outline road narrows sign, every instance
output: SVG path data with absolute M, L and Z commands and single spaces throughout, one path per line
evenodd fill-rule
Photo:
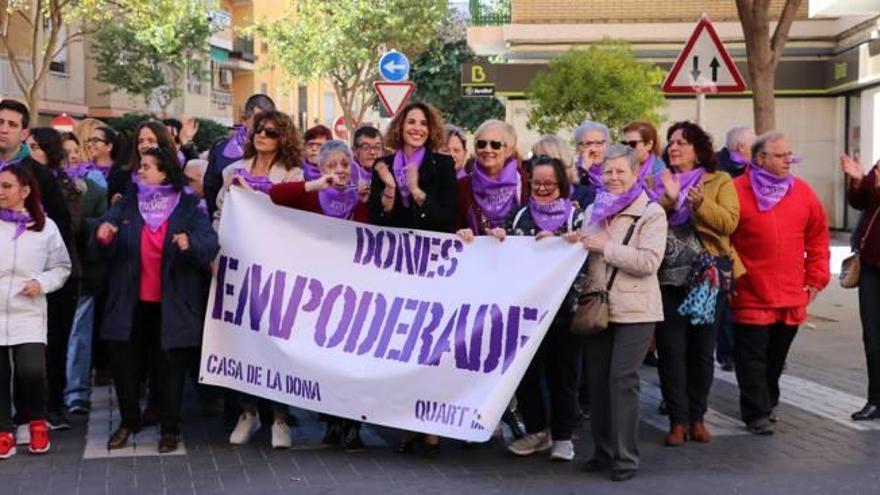
M 698 22 L 688 41 L 682 50 L 662 86 L 663 92 L 692 94 L 709 93 L 732 93 L 745 91 L 746 87 L 742 77 L 708 17 L 703 16 Z

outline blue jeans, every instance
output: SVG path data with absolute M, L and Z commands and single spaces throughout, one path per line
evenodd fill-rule
M 95 308 L 95 298 L 91 296 L 82 296 L 78 299 L 68 346 L 66 371 L 67 375 L 67 385 L 64 392 L 65 402 L 68 407 L 76 401 L 90 402 L 91 388 L 90 380 L 91 374 L 92 345 Z

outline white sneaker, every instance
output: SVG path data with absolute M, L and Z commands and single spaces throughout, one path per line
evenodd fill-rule
M 575 458 L 575 453 L 572 440 L 567 440 L 565 441 L 554 441 L 551 454 L 550 456 L 551 460 L 566 461 L 571 461 Z
M 230 435 L 229 439 L 229 443 L 235 445 L 243 445 L 248 443 L 252 437 L 261 427 L 261 423 L 257 414 L 242 413 L 235 428 Z
M 30 435 L 29 424 L 25 423 L 17 426 L 15 437 L 17 445 L 30 445 Z
M 550 437 L 546 431 L 529 434 L 513 442 L 507 446 L 507 449 L 514 454 L 521 456 L 526 456 L 538 452 L 544 451 L 552 447 L 552 442 Z
M 292 444 L 289 426 L 284 422 L 280 421 L 276 421 L 272 423 L 271 434 L 271 445 L 273 449 L 290 449 Z

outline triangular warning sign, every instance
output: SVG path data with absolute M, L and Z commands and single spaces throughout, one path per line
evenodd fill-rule
M 724 93 L 741 92 L 745 90 L 745 84 L 739 72 L 717 34 L 710 20 L 704 16 L 699 21 L 664 82 L 662 89 L 667 93 Z
M 415 83 L 408 81 L 396 82 L 378 81 L 373 84 L 381 102 L 388 113 L 393 116 L 402 108 L 415 89 Z

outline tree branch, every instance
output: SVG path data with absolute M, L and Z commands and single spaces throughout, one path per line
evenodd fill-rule
M 771 39 L 771 49 L 774 64 L 778 62 L 781 58 L 785 44 L 788 38 L 788 35 L 802 0 L 787 0 L 780 16 L 780 20 L 775 29 Z

